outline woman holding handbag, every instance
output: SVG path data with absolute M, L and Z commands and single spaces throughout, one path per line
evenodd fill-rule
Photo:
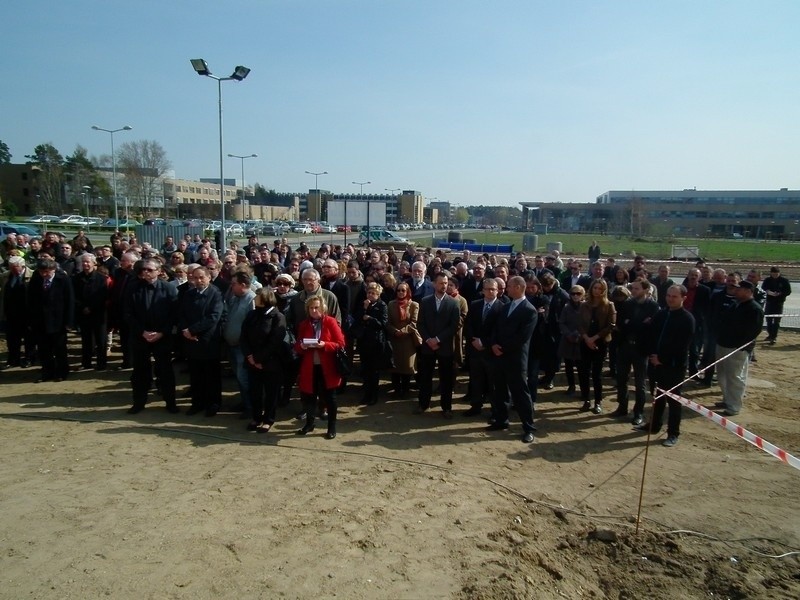
M 385 331 L 388 321 L 388 309 L 386 303 L 380 298 L 384 288 L 379 284 L 373 282 L 366 285 L 366 298 L 361 305 L 356 307 L 354 314 L 354 322 L 359 325 L 358 347 L 361 360 L 361 368 L 363 383 L 363 398 L 361 403 L 371 406 L 376 404 L 378 400 L 380 369 L 384 367 L 384 349 L 386 342 L 386 335 Z
M 334 391 L 341 385 L 342 379 L 336 365 L 335 355 L 338 350 L 345 347 L 344 335 L 336 319 L 327 315 L 327 308 L 324 298 L 320 296 L 312 296 L 305 301 L 305 311 L 307 318 L 299 324 L 295 348 L 300 358 L 298 385 L 306 414 L 306 423 L 296 434 L 305 435 L 314 430 L 317 401 L 324 403 L 328 411 L 328 426 L 326 439 L 336 438 L 337 403 Z

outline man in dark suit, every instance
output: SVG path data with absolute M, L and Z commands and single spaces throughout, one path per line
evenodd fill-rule
M 485 398 L 492 404 L 495 393 L 495 361 L 490 347 L 495 325 L 499 314 L 504 309 L 505 305 L 497 299 L 498 291 L 498 285 L 494 279 L 489 278 L 482 281 L 483 298 L 473 301 L 470 305 L 465 324 L 466 351 L 469 367 L 469 400 L 471 407 L 463 415 L 468 417 L 480 415 Z
M 107 365 L 107 333 L 106 329 L 109 289 L 107 276 L 97 271 L 97 262 L 95 256 L 89 253 L 85 253 L 79 257 L 80 271 L 75 273 L 72 277 L 72 282 L 75 298 L 76 320 L 80 328 L 82 358 L 81 363 L 81 369 L 91 369 L 93 356 L 96 360 L 95 365 L 96 370 L 105 370 Z
M 695 320 L 695 329 L 689 349 L 688 364 L 689 376 L 697 373 L 707 329 L 707 316 L 710 308 L 711 288 L 700 283 L 701 273 L 698 268 L 692 268 L 688 272 L 683 284 L 687 291 L 683 306 L 691 313 Z
M 174 414 L 180 412 L 176 405 L 175 379 L 171 359 L 171 332 L 176 316 L 177 289 L 159 278 L 160 264 L 155 259 L 146 259 L 141 264 L 140 279 L 131 278 L 126 282 L 127 292 L 124 297 L 123 319 L 130 338 L 130 358 L 133 368 L 131 379 L 133 398 L 133 406 L 128 410 L 128 414 L 135 414 L 144 409 L 152 380 L 151 356 L 154 362 L 159 389 L 165 401 L 168 411 Z M 126 253 L 121 263 L 125 263 Z
M 117 330 L 122 356 L 122 362 L 118 369 L 126 369 L 131 367 L 129 326 L 124 316 L 125 300 L 137 280 L 133 270 L 134 265 L 138 259 L 137 254 L 127 251 L 120 256 L 120 266 L 113 275 L 110 293 L 110 302 L 108 314 L 108 324 L 109 336 L 112 330 Z
M 223 310 L 222 294 L 211 282 L 209 272 L 205 267 L 198 267 L 192 273 L 192 279 L 195 287 L 184 295 L 180 303 L 178 321 L 178 328 L 184 341 L 184 351 L 189 367 L 191 395 L 191 406 L 186 414 L 191 415 L 204 411 L 206 416 L 215 416 L 221 406 L 221 371 L 219 361 L 221 339 L 219 325 Z
M 31 329 L 38 344 L 42 369 L 38 382 L 51 380 L 62 381 L 68 377 L 69 367 L 67 360 L 67 329 L 72 327 L 74 315 L 74 300 L 72 284 L 68 276 L 62 271 L 58 271 L 55 261 L 51 259 L 42 259 L 37 262 L 37 272 L 32 276 L 28 290 L 28 301 Z
M 27 288 L 34 271 L 27 267 L 24 259 L 19 256 L 12 256 L 8 258 L 9 270 L 4 273 L 0 274 L 0 322 L 4 323 L 5 327 L 8 355 L 8 367 L 28 367 L 34 356 L 34 345 L 29 332 L 27 293 Z M 23 344 L 25 349 L 23 354 Z
M 412 300 L 418 303 L 425 297 L 432 295 L 434 292 L 434 285 L 426 276 L 426 272 L 427 268 L 424 262 L 418 261 L 412 265 L 411 273 L 412 277 L 410 284 L 412 295 Z
M 508 409 L 506 402 L 509 394 L 519 416 L 523 429 L 522 441 L 527 444 L 534 441 L 533 408 L 531 395 L 527 380 L 527 373 L 530 342 L 537 322 L 537 312 L 533 305 L 525 298 L 526 284 L 522 277 L 514 276 L 507 283 L 506 292 L 511 300 L 499 314 L 492 338 L 491 350 L 495 358 L 496 370 L 496 391 L 492 406 L 493 422 L 488 426 L 488 430 L 502 430 L 508 428 Z
M 439 365 L 439 382 L 441 397 L 441 404 L 445 418 L 452 418 L 452 398 L 454 378 L 454 347 L 453 340 L 460 322 L 460 311 L 458 303 L 447 294 L 448 274 L 441 272 L 435 275 L 433 281 L 434 291 L 431 295 L 424 297 L 420 303 L 418 330 L 423 340 L 418 352 L 419 407 L 415 412 L 422 413 L 430 409 L 433 373 L 437 360 Z

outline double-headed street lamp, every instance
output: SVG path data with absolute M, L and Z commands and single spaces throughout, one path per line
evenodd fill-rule
M 119 229 L 118 201 L 117 190 L 116 167 L 115 159 L 114 138 L 114 133 L 122 131 L 128 131 L 132 130 L 132 127 L 127 125 L 117 129 L 107 129 L 94 125 L 90 128 L 94 130 L 106 132 L 110 134 L 111 140 L 112 172 L 112 178 L 114 198 L 114 215 L 116 228 Z M 127 219 L 127 208 L 126 210 L 126 221 Z
M 244 80 L 250 72 L 249 68 L 242 66 L 236 66 L 234 71 L 229 77 L 218 77 L 212 74 L 205 60 L 203 59 L 191 59 L 190 61 L 194 69 L 199 75 L 208 77 L 218 82 L 219 145 L 220 185 L 221 217 L 220 242 L 220 251 L 224 252 L 226 248 L 225 215 L 224 181 L 223 158 L 223 109 L 221 89 L 221 82 L 230 80 L 239 81 Z
M 243 156 L 236 155 L 232 154 L 228 154 L 228 157 L 240 159 L 241 160 L 242 188 L 242 196 L 241 200 L 242 206 L 242 211 L 243 219 L 245 214 L 244 209 L 246 202 L 245 196 L 246 190 L 245 186 L 244 169 L 244 163 L 245 159 L 257 157 L 259 155 L 254 154 Z M 250 219 L 251 215 L 248 214 L 247 218 Z
M 367 247 L 370 247 L 370 204 L 368 200 L 367 206 L 366 241 Z M 352 184 L 360 186 L 360 198 L 363 203 L 363 186 L 366 185 L 371 184 L 371 181 L 363 182 L 359 182 L 353 181 Z

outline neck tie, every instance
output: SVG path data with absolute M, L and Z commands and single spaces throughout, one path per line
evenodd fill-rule
M 48 290 L 51 284 L 51 280 L 48 278 L 46 278 L 43 283 L 43 288 L 44 290 Z
M 486 321 L 485 320 L 490 310 L 491 306 L 489 303 L 484 303 L 484 306 L 482 316 L 482 321 Z

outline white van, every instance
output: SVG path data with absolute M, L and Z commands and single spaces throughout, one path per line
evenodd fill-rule
M 399 245 L 408 243 L 407 239 L 398 235 L 392 231 L 384 230 L 374 229 L 369 232 L 370 236 L 369 237 L 371 242 L 382 242 L 391 243 Z M 359 244 L 364 245 L 367 241 L 367 231 L 362 231 L 359 235 Z

